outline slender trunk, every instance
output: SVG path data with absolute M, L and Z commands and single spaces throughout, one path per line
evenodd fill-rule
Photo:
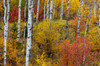
M 49 0 L 47 0 L 47 21 L 49 17 Z
M 20 37 L 20 27 L 21 15 L 21 0 L 19 0 L 19 7 L 18 18 L 18 31 L 17 40 L 19 43 Z
M 28 22 L 27 27 L 28 27 L 27 40 L 26 53 L 26 66 L 30 65 L 29 64 L 29 57 L 31 49 L 31 38 L 32 28 L 31 30 L 32 26 L 32 0 L 28 0 Z
M 45 0 L 44 5 L 44 19 L 45 21 L 45 17 L 46 9 L 46 0 Z
M 63 4 L 64 0 L 62 0 L 61 5 L 61 11 L 60 20 L 64 19 L 63 18 Z
M 94 17 L 96 17 L 96 10 L 97 0 L 94 0 Z
M 38 21 L 39 11 L 40 0 L 38 0 L 37 5 L 37 14 L 36 21 L 36 25 L 38 25 Z
M 53 8 L 53 0 L 51 0 L 50 11 L 50 20 L 54 19 L 53 18 L 53 12 L 52 14 Z
M 23 51 L 24 49 L 25 40 L 26 30 L 26 20 L 27 22 L 26 17 L 26 10 L 27 4 L 27 0 L 25 0 L 25 4 L 24 11 L 24 21 L 25 21 L 24 25 L 24 29 L 23 40 Z
M 6 15 L 6 11 L 7 9 L 5 3 L 6 5 L 5 0 L 2 0 L 5 2 L 3 3 L 4 9 L 4 66 L 6 66 L 6 49 L 7 37 L 7 26 Z
M 33 39 L 33 29 L 34 17 L 34 0 L 32 0 L 32 41 Z
M 8 28 L 9 16 L 10 4 L 9 6 L 9 2 L 11 1 L 7 0 L 7 20 L 6 18 L 7 22 L 7 36 L 8 34 Z
M 66 33 L 65 40 L 68 36 L 68 21 L 69 17 L 68 19 L 69 15 L 69 0 L 67 0 L 67 15 L 66 26 Z
M 80 10 L 81 0 L 79 0 L 79 4 L 78 13 L 78 20 L 77 31 L 77 38 L 79 38 L 80 30 L 80 21 L 81 15 Z
M 84 37 L 84 49 L 83 60 L 83 65 L 85 65 L 85 61 L 86 57 L 85 52 L 86 43 L 86 39 L 87 29 L 87 24 L 88 20 L 87 19 L 86 26 Z
M 54 18 L 55 10 L 56 0 L 55 0 L 53 12 L 53 20 L 55 17 Z
M 100 32 L 100 0 L 99 2 L 99 34 Z
M 89 17 L 89 28 L 90 30 L 91 20 L 91 16 L 92 4 L 92 0 L 91 1 L 90 6 Z

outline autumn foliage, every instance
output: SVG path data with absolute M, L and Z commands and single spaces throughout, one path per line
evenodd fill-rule
M 91 48 L 92 47 L 91 44 L 89 44 L 89 42 L 86 41 L 86 44 L 87 44 L 84 50 L 84 37 L 81 37 L 72 43 L 71 43 L 64 41 L 64 45 L 62 46 L 62 51 L 61 54 L 62 54 L 62 57 L 61 60 L 64 66 L 68 65 L 68 66 L 82 66 L 83 65 L 83 55 L 84 55 L 84 52 L 85 52 L 85 64 L 90 64 L 92 61 L 95 60 L 95 58 L 96 58 L 97 54 L 96 52 L 95 53 L 91 53 Z M 85 50 L 85 51 L 84 51 Z
M 10 22 L 13 22 L 18 20 L 18 8 L 14 6 L 13 6 L 11 11 L 10 12 Z M 24 10 L 22 8 L 21 13 L 21 20 L 24 20 Z
M 39 14 L 38 19 L 41 20 L 43 19 L 43 7 L 40 6 L 39 10 Z M 37 13 L 37 8 L 36 4 L 34 8 L 35 17 L 36 19 Z

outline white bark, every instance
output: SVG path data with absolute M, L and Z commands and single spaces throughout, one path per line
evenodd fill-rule
M 63 6 L 64 0 L 62 0 L 61 5 L 61 9 L 60 20 L 64 19 L 63 18 Z
M 87 19 L 86 26 L 84 37 L 84 49 L 83 60 L 83 66 L 85 63 L 86 55 L 85 54 L 85 50 L 86 44 L 86 40 L 87 28 L 87 24 L 88 20 Z
M 25 40 L 26 30 L 26 20 L 27 22 L 26 17 L 26 10 L 27 4 L 27 0 L 25 0 L 25 4 L 24 11 L 24 22 L 25 20 L 24 25 L 24 29 L 23 40 L 23 51 L 24 49 Z
M 68 21 L 69 17 L 68 19 L 69 15 L 69 0 L 67 0 L 67 15 L 66 26 L 66 33 L 65 40 L 68 36 Z
M 36 20 L 36 24 L 38 24 L 38 22 L 39 10 L 40 0 L 38 0 L 37 5 L 37 15 Z
M 94 0 L 94 17 L 96 17 L 96 10 L 97 0 Z
M 49 17 L 49 0 L 47 0 L 47 21 Z
M 51 0 L 50 11 L 50 20 L 54 19 L 53 18 L 53 12 L 52 14 L 53 8 L 53 0 Z
M 80 23 L 81 13 L 80 12 L 81 0 L 79 0 L 79 4 L 78 13 L 78 20 L 77 31 L 77 38 L 79 38 L 80 28 Z
M 55 10 L 56 0 L 55 0 L 53 12 L 53 20 L 55 17 Z
M 90 30 L 91 20 L 91 16 L 92 4 L 92 0 L 91 1 L 90 6 L 89 17 L 89 28 Z
M 9 16 L 9 12 L 10 8 L 9 10 L 10 7 L 9 2 L 11 1 L 7 0 L 7 7 L 6 6 L 6 1 L 4 0 L 2 1 L 4 1 L 3 6 L 4 4 L 4 66 L 6 66 L 6 46 L 8 33 L 8 28 Z M 6 14 L 7 14 L 8 15 L 6 15 Z M 7 16 L 7 19 L 6 17 Z
M 44 5 L 44 19 L 45 21 L 45 17 L 46 9 L 46 0 L 45 0 Z
M 17 41 L 21 40 L 20 39 L 20 27 L 21 15 L 21 0 L 19 0 L 19 6 L 18 17 L 18 30 Z
M 7 36 L 7 29 L 6 31 L 7 27 L 6 16 L 6 8 L 5 3 L 6 5 L 5 0 L 2 1 L 4 1 L 3 6 L 4 4 L 4 66 L 6 66 L 6 48 Z
M 29 57 L 31 49 L 31 39 L 32 27 L 32 0 L 28 0 L 28 22 L 27 27 L 28 27 L 27 40 L 26 53 L 26 66 L 29 66 Z
M 34 17 L 34 0 L 32 0 L 32 41 L 33 39 L 33 29 Z

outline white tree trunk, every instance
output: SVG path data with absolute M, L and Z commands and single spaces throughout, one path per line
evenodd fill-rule
M 20 27 L 21 15 L 21 0 L 19 0 L 19 7 L 18 18 L 18 30 L 17 41 L 21 40 L 20 39 Z
M 38 26 L 38 22 L 39 10 L 40 0 L 38 0 L 37 5 L 37 12 L 36 23 Z
M 49 17 L 49 0 L 47 0 L 47 21 Z
M 4 1 L 3 6 L 4 4 L 4 66 L 6 66 L 6 48 L 7 36 L 7 28 L 6 15 L 6 8 L 5 3 L 6 5 L 5 0 L 2 1 Z
M 66 33 L 65 40 L 68 36 L 68 21 L 69 17 L 68 19 L 69 15 L 69 0 L 67 0 L 67 15 L 66 26 Z
M 79 38 L 80 28 L 80 23 L 81 13 L 80 12 L 81 0 L 79 0 L 79 4 L 78 13 L 78 20 L 77 31 L 77 38 Z
M 94 0 L 94 17 L 96 17 L 96 10 L 97 0 Z
M 63 18 L 63 6 L 64 0 L 62 0 L 61 5 L 61 9 L 60 20 L 64 19 Z
M 6 66 L 6 43 L 7 43 L 7 36 L 8 36 L 8 22 L 9 22 L 9 11 L 10 9 L 9 8 L 10 8 L 10 5 L 9 4 L 10 1 L 9 0 L 7 0 L 7 7 L 6 7 L 6 3 L 5 0 L 3 0 L 4 2 L 3 5 L 4 5 L 4 66 Z M 6 16 L 7 16 L 7 19 L 6 19 Z M 7 11 L 6 11 L 7 10 Z M 7 14 L 7 15 L 6 14 Z
M 90 30 L 91 20 L 91 16 L 92 4 L 92 0 L 91 1 L 90 6 L 89 17 L 89 28 Z
M 50 20 L 54 19 L 53 18 L 53 12 L 52 14 L 53 8 L 53 0 L 51 0 L 50 11 Z
M 44 5 L 44 19 L 45 21 L 45 17 L 46 9 L 46 0 L 45 0 Z
M 26 53 L 26 66 L 30 65 L 29 64 L 29 57 L 31 49 L 31 39 L 32 27 L 32 0 L 28 0 L 28 22 L 27 27 L 28 27 L 27 40 Z
M 84 49 L 83 60 L 83 66 L 85 63 L 86 55 L 85 54 L 85 50 L 86 44 L 86 40 L 87 28 L 87 24 L 88 20 L 87 19 L 86 25 L 84 37 Z
M 53 18 L 54 20 L 55 10 L 56 0 L 55 0 L 53 12 Z
M 25 20 L 24 25 L 24 29 L 23 40 L 23 51 L 24 49 L 25 40 L 26 30 L 26 20 L 27 22 L 26 17 L 26 10 L 27 4 L 27 0 L 25 0 L 25 4 L 24 11 L 24 22 Z

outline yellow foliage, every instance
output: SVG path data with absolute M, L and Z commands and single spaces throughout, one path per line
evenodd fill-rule
M 99 30 L 98 26 L 93 28 L 89 31 L 88 37 L 88 41 L 89 40 L 92 45 L 93 43 L 93 50 L 96 51 L 100 50 L 100 37 Z

